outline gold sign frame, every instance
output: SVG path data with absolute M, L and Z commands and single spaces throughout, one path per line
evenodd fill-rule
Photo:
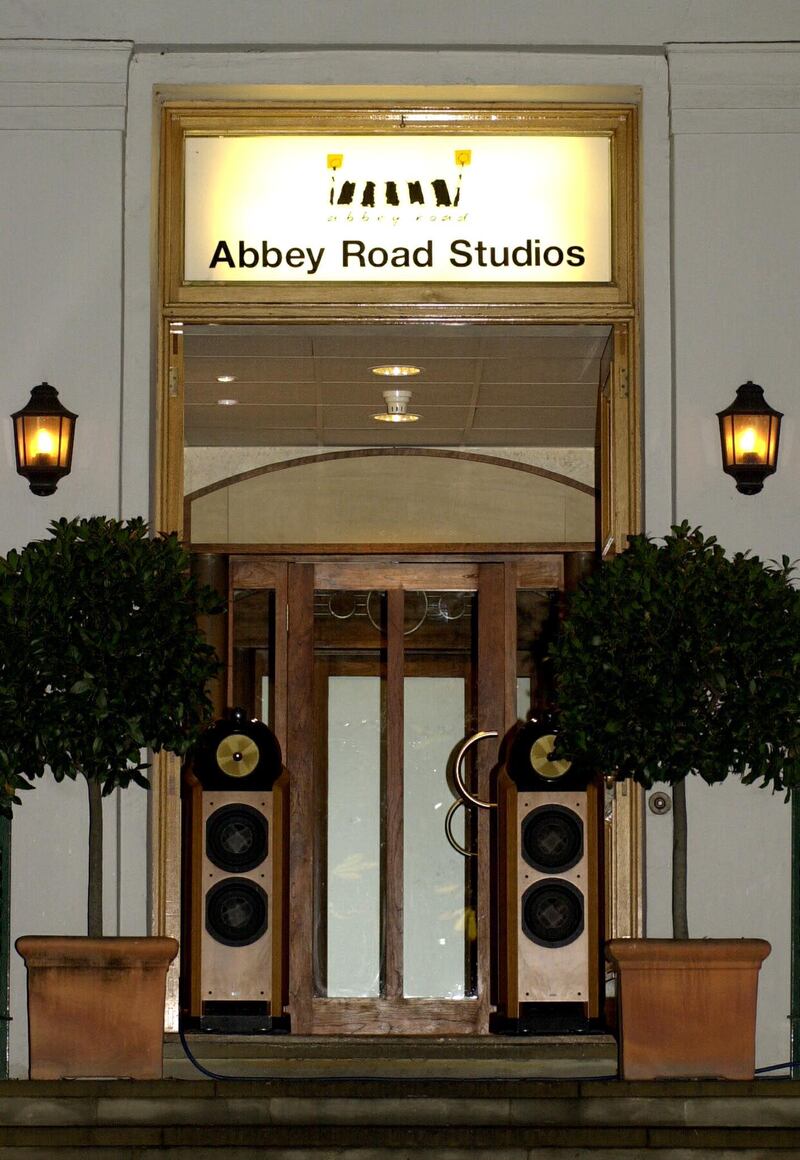
M 163 111 L 162 224 L 162 302 L 167 308 L 204 310 L 238 305 L 241 319 L 285 317 L 286 307 L 313 307 L 324 316 L 333 316 L 337 307 L 354 302 L 351 283 L 243 282 L 195 282 L 184 278 L 185 140 L 193 136 L 326 135 L 415 134 L 452 134 L 459 130 L 470 135 L 599 136 L 609 138 L 611 155 L 611 281 L 599 283 L 515 282 L 374 282 L 358 284 L 361 317 L 379 317 L 409 306 L 430 308 L 438 318 L 462 319 L 469 307 L 492 311 L 522 309 L 535 305 L 557 307 L 567 301 L 576 306 L 620 306 L 634 302 L 636 293 L 635 236 L 636 119 L 634 106 L 560 106 L 534 107 L 522 104 L 438 107 L 421 106 L 325 106 L 310 102 L 305 106 L 276 104 L 222 106 L 167 104 Z

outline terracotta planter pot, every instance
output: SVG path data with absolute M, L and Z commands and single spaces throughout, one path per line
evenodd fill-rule
M 605 955 L 617 970 L 620 1020 L 620 1070 L 623 1079 L 695 1078 L 710 1077 L 743 1080 L 754 1078 L 757 985 L 760 966 L 770 952 L 770 943 L 760 939 L 720 939 L 696 940 L 622 939 L 608 942 Z
M 85 1077 L 123 1077 L 154 1080 L 162 1076 L 163 1039 L 166 973 L 179 948 L 173 938 L 104 938 L 27 936 L 18 939 L 14 946 L 26 962 L 28 986 L 29 1072 L 31 1080 Z

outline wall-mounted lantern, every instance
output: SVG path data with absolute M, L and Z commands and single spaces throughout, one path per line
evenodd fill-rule
M 763 387 L 749 381 L 738 388 L 734 402 L 728 407 L 718 413 L 723 465 L 723 470 L 735 478 L 737 490 L 745 495 L 754 495 L 762 490 L 764 479 L 776 470 L 782 413 L 769 406 L 764 397 Z
M 71 470 L 74 428 L 78 416 L 65 408 L 59 401 L 57 390 L 44 381 L 32 389 L 30 399 L 26 406 L 11 416 L 14 426 L 17 472 L 27 478 L 34 494 L 43 496 L 52 494 L 56 489 L 59 480 Z

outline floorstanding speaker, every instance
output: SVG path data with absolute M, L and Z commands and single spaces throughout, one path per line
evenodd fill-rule
M 602 825 L 601 796 L 596 779 L 586 776 L 566 761 L 551 759 L 556 737 L 550 722 L 530 722 L 518 733 L 498 782 L 497 884 L 498 890 L 497 1029 L 537 1031 L 582 1030 L 600 1017 L 603 975 L 602 950 Z
M 185 1016 L 205 1030 L 234 1032 L 267 1031 L 283 1025 L 287 983 L 287 908 L 288 788 L 286 772 L 281 772 L 279 748 L 264 725 L 239 719 L 218 723 L 209 732 L 184 779 L 184 946 L 187 950 L 182 973 L 182 1009 Z

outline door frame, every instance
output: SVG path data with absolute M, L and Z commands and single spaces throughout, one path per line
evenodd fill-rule
M 478 597 L 477 667 L 475 729 L 496 729 L 502 737 L 513 722 L 509 674 L 512 668 L 497 645 L 498 634 L 511 645 L 508 572 L 517 570 L 512 563 L 377 561 L 359 560 L 289 564 L 289 626 L 288 721 L 286 761 L 291 773 L 292 844 L 290 851 L 292 938 L 290 946 L 289 997 L 293 1031 L 302 1034 L 352 1034 L 358 1032 L 439 1035 L 488 1033 L 490 1005 L 491 937 L 490 925 L 491 901 L 489 817 L 483 810 L 477 820 L 476 925 L 477 929 L 476 997 L 458 1000 L 406 998 L 403 992 L 403 753 L 404 735 L 402 684 L 404 672 L 403 594 L 420 589 L 474 591 Z M 314 722 L 306 719 L 303 708 L 314 703 L 313 592 L 320 588 L 366 588 L 387 591 L 387 651 L 385 665 L 388 694 L 396 709 L 387 718 L 385 830 L 387 871 L 384 880 L 384 992 L 379 998 L 345 999 L 315 996 L 313 962 L 316 774 L 313 759 Z M 477 752 L 475 775 L 478 796 L 488 798 L 490 772 L 496 761 L 488 745 Z
M 550 553 L 480 557 L 442 553 L 432 556 L 408 553 L 379 558 L 369 553 L 344 558 L 313 554 L 276 560 L 272 553 L 231 553 L 224 568 L 228 598 L 227 671 L 219 677 L 229 703 L 232 694 L 235 593 L 267 589 L 274 592 L 273 650 L 274 723 L 289 771 L 291 834 L 289 861 L 289 902 L 292 936 L 289 949 L 289 1004 L 294 1034 L 419 1034 L 443 1036 L 488 1033 L 491 1008 L 493 891 L 490 812 L 482 810 L 473 820 L 477 857 L 474 891 L 476 927 L 475 997 L 456 1000 L 405 997 L 403 985 L 403 832 L 404 664 L 403 594 L 412 590 L 471 591 L 478 597 L 477 635 L 472 654 L 475 665 L 469 730 L 496 730 L 499 743 L 482 745 L 474 751 L 473 790 L 481 800 L 492 800 L 499 745 L 517 721 L 517 592 L 528 589 L 561 593 L 574 585 L 591 552 Z M 318 590 L 385 590 L 388 628 L 383 664 L 388 697 L 394 708 L 387 718 L 386 746 L 382 949 L 384 954 L 383 987 L 380 997 L 344 998 L 317 995 L 315 988 L 315 894 L 319 871 L 319 769 L 317 765 L 318 688 L 315 683 L 314 595 Z

